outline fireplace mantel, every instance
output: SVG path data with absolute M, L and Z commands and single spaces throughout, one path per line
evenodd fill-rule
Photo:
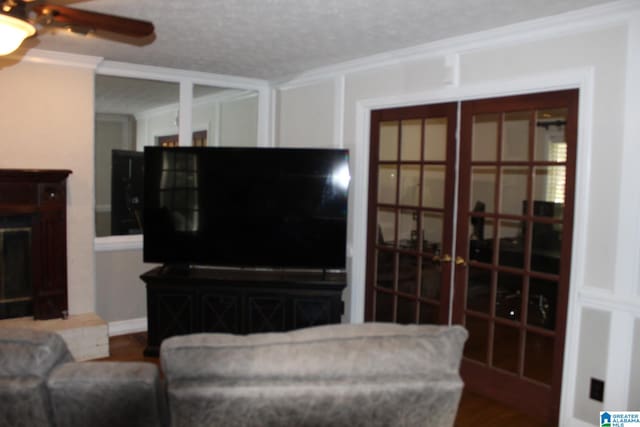
M 46 169 L 0 169 L 0 182 L 57 182 L 66 179 L 71 172 L 70 170 Z
M 66 180 L 71 170 L 0 169 L 0 218 L 22 216 L 30 219 L 31 227 L 31 286 L 33 290 L 33 316 L 37 319 L 51 319 L 65 316 L 68 309 L 67 293 L 66 208 Z

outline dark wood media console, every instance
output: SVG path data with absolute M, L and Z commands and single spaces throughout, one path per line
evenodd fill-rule
M 344 273 L 331 273 L 236 270 L 193 268 L 183 274 L 172 272 L 163 267 L 158 267 L 142 275 L 141 279 L 146 283 L 147 295 L 148 345 L 144 352 L 145 356 L 157 356 L 162 340 L 172 336 L 200 332 L 218 332 L 240 334 L 263 332 L 285 331 L 306 327 L 340 322 L 344 309 L 342 293 L 346 286 L 346 277 Z

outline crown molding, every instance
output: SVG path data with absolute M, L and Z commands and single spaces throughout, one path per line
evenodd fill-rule
M 228 89 L 217 93 L 196 98 L 193 99 L 193 106 L 195 107 L 209 104 L 214 103 L 233 102 L 253 98 L 259 95 L 258 91 L 250 90 L 241 91 L 232 89 Z
M 215 86 L 232 89 L 239 89 L 258 90 L 269 86 L 269 82 L 265 80 L 210 73 L 153 66 L 127 63 L 106 60 L 101 63 L 96 71 L 98 74 L 122 77 L 139 78 L 172 82 L 187 82 L 200 85 Z
M 640 12 L 640 3 L 636 0 L 622 0 L 587 8 L 483 31 L 440 40 L 407 48 L 386 52 L 307 71 L 297 75 L 271 81 L 271 84 L 279 90 L 295 89 L 297 87 L 317 83 L 326 79 L 339 77 L 347 74 L 396 64 L 400 62 L 450 56 L 482 49 L 501 47 L 542 40 L 591 31 L 623 23 L 627 23 Z
M 103 62 L 103 58 L 94 56 L 74 54 L 62 52 L 37 49 L 34 48 L 27 51 L 18 51 L 18 52 L 8 56 L 10 58 L 28 62 L 49 65 L 56 65 L 69 67 L 84 68 L 94 70 Z

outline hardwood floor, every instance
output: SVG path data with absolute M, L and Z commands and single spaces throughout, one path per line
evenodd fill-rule
M 462 397 L 454 427 L 491 427 L 498 426 L 537 427 L 548 427 L 545 423 L 529 417 L 509 407 L 476 394 L 464 391 Z M 159 364 L 158 358 L 144 357 L 143 350 L 146 345 L 146 332 L 126 335 L 110 337 L 110 357 L 100 360 L 119 361 L 144 361 Z

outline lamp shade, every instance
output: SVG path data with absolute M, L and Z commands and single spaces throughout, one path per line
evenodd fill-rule
M 6 55 L 16 50 L 26 38 L 35 34 L 36 30 L 34 26 L 27 22 L 21 19 L 15 18 L 11 16 L 0 14 L 0 55 Z

